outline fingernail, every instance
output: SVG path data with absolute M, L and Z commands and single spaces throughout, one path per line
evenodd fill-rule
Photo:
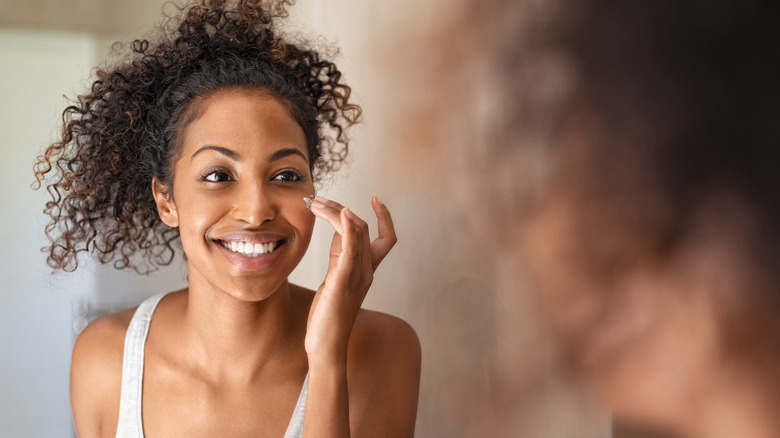
M 384 203 L 378 195 L 374 195 L 374 197 L 377 201 L 378 202 L 382 205 L 386 205 Z
M 326 204 L 325 204 L 327 200 L 324 198 L 319 196 L 315 196 L 313 199 L 312 206 L 313 208 L 317 208 L 320 209 L 325 208 Z

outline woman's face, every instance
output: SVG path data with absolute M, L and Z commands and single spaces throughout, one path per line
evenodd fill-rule
M 716 277 L 712 255 L 718 252 L 716 246 L 675 244 L 674 250 L 663 254 L 657 249 L 670 214 L 665 199 L 645 175 L 649 173 L 642 143 L 650 137 L 640 130 L 628 132 L 621 142 L 602 133 L 595 110 L 579 112 L 561 125 L 557 146 L 560 175 L 550 181 L 550 189 L 529 222 L 524 249 L 548 314 L 565 344 L 567 357 L 588 383 L 593 384 L 616 416 L 675 428 L 684 421 L 679 415 L 693 415 L 686 407 L 702 404 L 707 393 L 705 383 L 718 381 L 714 370 L 722 358 L 719 336 L 719 302 L 713 298 L 712 278 Z M 615 168 L 606 175 L 594 163 L 608 158 Z M 602 153 L 607 142 L 615 142 L 609 154 Z M 607 131 L 613 135 L 620 132 L 617 128 Z
M 161 217 L 166 224 L 179 228 L 182 244 L 188 261 L 190 288 L 202 285 L 220 289 L 242 300 L 262 300 L 284 285 L 288 276 L 304 255 L 310 240 L 315 217 L 306 208 L 303 198 L 314 193 L 305 135 L 285 105 L 277 98 L 261 90 L 231 89 L 217 92 L 203 102 L 199 116 L 186 127 L 182 139 L 182 152 L 174 167 L 172 197 L 166 197 L 163 190 L 154 190 Z

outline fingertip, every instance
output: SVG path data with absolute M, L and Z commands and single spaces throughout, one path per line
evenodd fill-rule
M 376 195 L 374 195 L 371 200 L 372 206 L 375 212 L 379 213 L 385 211 L 385 212 L 389 211 L 387 207 L 380 197 Z

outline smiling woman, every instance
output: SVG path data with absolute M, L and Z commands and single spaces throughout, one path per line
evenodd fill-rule
M 188 265 L 188 288 L 154 296 L 136 308 L 99 318 L 83 330 L 74 348 L 71 375 L 71 400 L 77 433 L 82 437 L 201 436 L 413 436 L 419 383 L 420 349 L 414 330 L 396 317 L 360 309 L 376 269 L 397 240 L 389 211 L 377 197 L 371 201 L 378 220 L 379 236 L 371 242 L 367 223 L 336 202 L 313 196 L 317 180 L 340 165 L 348 149 L 343 131 L 359 119 L 360 109 L 349 102 L 350 88 L 340 83 L 340 71 L 317 53 L 286 41 L 274 33 L 274 19 L 285 15 L 284 2 L 272 5 L 247 0 L 237 3 L 206 0 L 184 10 L 176 28 L 156 41 L 135 41 L 130 59 L 108 70 L 99 70 L 90 92 L 64 111 L 62 140 L 49 146 L 36 167 L 36 175 L 53 196 L 45 211 L 51 216 L 49 264 L 56 269 L 74 270 L 81 252 L 93 252 L 101 262 L 142 271 L 170 263 L 179 242 Z M 335 228 L 328 271 L 317 292 L 290 284 L 287 279 L 307 250 L 317 216 Z
M 236 88 L 218 92 L 206 99 L 204 111 L 186 130 L 182 143 L 181 157 L 176 164 L 172 191 L 157 179 L 153 179 L 153 190 L 162 222 L 179 229 L 188 262 L 191 283 L 197 277 L 220 279 L 218 287 L 239 299 L 263 300 L 275 292 L 302 258 L 310 241 L 314 217 L 306 208 L 303 198 L 314 193 L 304 133 L 280 100 L 261 91 Z M 231 272 L 230 276 L 221 278 L 219 271 Z

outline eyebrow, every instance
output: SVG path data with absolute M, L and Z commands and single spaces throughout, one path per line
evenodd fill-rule
M 222 154 L 234 161 L 240 161 L 242 157 L 238 153 L 230 149 L 224 147 L 211 145 L 206 145 L 201 147 L 197 150 L 191 155 L 191 160 L 199 154 L 207 150 L 213 150 Z
M 300 150 L 293 148 L 283 148 L 285 149 L 280 149 L 276 151 L 269 155 L 268 160 L 270 162 L 276 161 L 292 155 L 297 155 L 304 159 L 304 160 L 308 165 L 308 160 L 304 154 Z
M 228 148 L 212 145 L 206 145 L 201 147 L 192 154 L 190 160 L 194 159 L 199 154 L 208 150 L 212 150 L 222 154 L 234 161 L 241 161 L 241 155 L 238 153 Z M 300 150 L 293 148 L 284 148 L 276 151 L 269 155 L 268 160 L 270 162 L 277 161 L 292 155 L 297 155 L 304 159 L 304 160 L 308 165 L 308 160 L 304 154 Z

